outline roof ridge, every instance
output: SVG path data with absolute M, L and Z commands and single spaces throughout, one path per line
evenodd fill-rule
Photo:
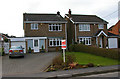
M 73 15 L 84 16 L 96 16 L 98 15 L 94 15 L 82 14 L 70 14 Z M 67 15 L 69 14 L 64 14 Z
M 28 14 L 29 16 L 29 14 L 34 15 L 58 15 L 54 13 L 22 13 L 24 14 Z

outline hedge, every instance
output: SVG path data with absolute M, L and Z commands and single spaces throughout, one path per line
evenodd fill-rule
M 81 44 L 73 44 L 69 46 L 69 51 L 72 52 L 81 52 L 90 53 L 96 55 L 110 58 L 115 59 L 119 59 L 120 55 L 120 52 L 119 52 L 116 50 L 111 49 L 99 48 L 85 45 Z

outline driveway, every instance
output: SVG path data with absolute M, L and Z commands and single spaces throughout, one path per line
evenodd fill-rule
M 60 53 L 54 52 L 55 53 L 49 52 L 51 53 L 40 53 L 32 54 L 28 54 L 23 58 L 17 58 L 9 59 L 9 57 L 7 56 L 2 57 L 2 75 L 5 76 L 16 75 L 20 74 L 18 75 L 23 74 L 28 74 L 42 72 L 51 64 L 53 58 L 54 58 L 59 55 L 60 55 Z

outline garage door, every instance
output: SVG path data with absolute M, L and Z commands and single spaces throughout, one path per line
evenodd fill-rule
M 118 48 L 118 44 L 117 46 L 118 43 L 117 38 L 108 38 L 109 49 L 110 48 Z
M 12 41 L 11 44 L 11 46 L 22 46 L 24 49 L 24 53 L 26 53 L 26 45 L 24 41 L 20 42 L 16 41 L 18 42 Z

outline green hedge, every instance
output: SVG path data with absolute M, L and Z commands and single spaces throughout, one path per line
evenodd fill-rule
M 72 52 L 82 52 L 94 54 L 100 56 L 106 57 L 114 59 L 119 59 L 120 56 L 120 52 L 119 54 L 118 51 L 111 49 L 99 48 L 85 45 L 81 44 L 73 44 L 75 45 L 70 45 L 69 47 L 69 51 Z

